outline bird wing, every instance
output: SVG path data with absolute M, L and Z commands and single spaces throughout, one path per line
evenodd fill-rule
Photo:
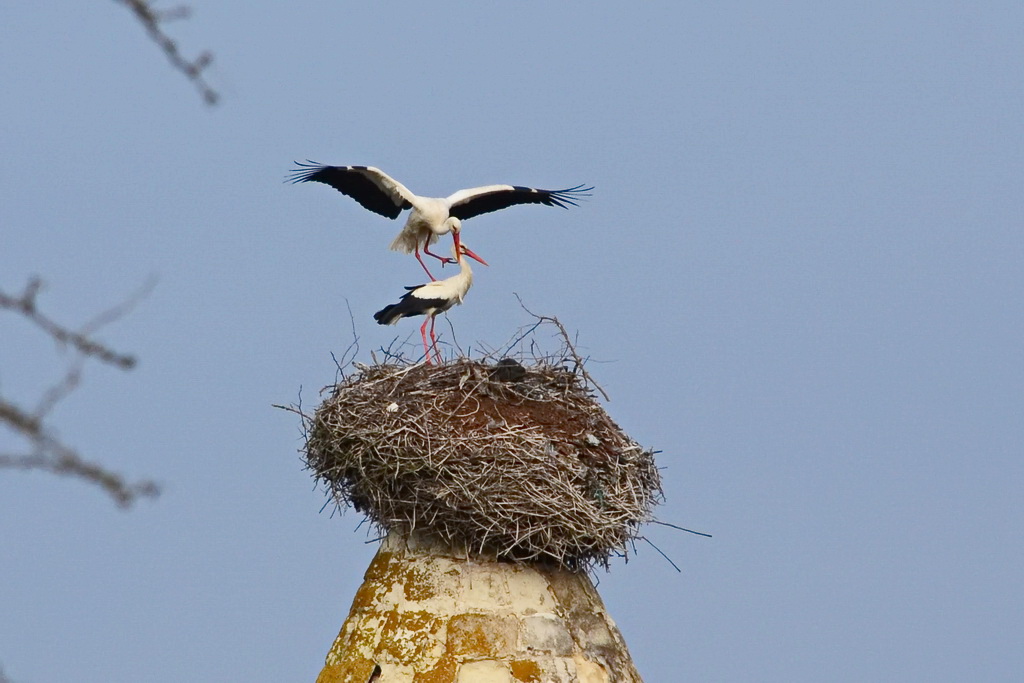
M 363 207 L 378 214 L 394 219 L 404 210 L 412 207 L 412 201 L 416 196 L 403 185 L 377 168 L 361 166 L 330 166 L 308 161 L 306 163 L 296 162 L 297 167 L 290 172 L 289 179 L 294 183 L 314 181 L 324 183 L 353 198 Z
M 446 198 L 450 205 L 450 215 L 463 220 L 485 213 L 499 210 L 518 204 L 540 204 L 565 208 L 576 206 L 579 199 L 590 196 L 591 187 L 577 186 L 560 190 L 548 190 L 506 185 L 491 185 L 458 191 Z
M 446 310 L 453 305 L 449 293 L 445 292 L 440 280 L 422 285 L 405 287 L 406 293 L 402 295 L 397 303 L 389 305 L 374 314 L 374 318 L 380 325 L 391 325 L 396 323 L 402 318 L 430 314 L 434 312 Z
M 450 298 L 453 290 L 452 284 L 445 280 L 434 281 L 415 287 L 406 287 L 407 293 L 403 297 L 413 297 L 426 300 L 435 299 L 445 299 Z

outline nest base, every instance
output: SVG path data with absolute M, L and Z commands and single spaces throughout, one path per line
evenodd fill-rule
M 660 479 L 652 453 L 633 441 L 613 422 L 578 375 L 561 366 L 541 363 L 527 367 L 506 359 L 496 364 L 461 359 L 442 365 L 384 364 L 358 367 L 358 372 L 338 383 L 312 417 L 305 451 L 306 463 L 340 506 L 351 505 L 382 530 L 409 534 L 422 530 L 454 546 L 508 560 L 549 562 L 574 569 L 607 562 L 612 555 L 625 555 L 641 524 L 652 519 L 652 509 L 661 499 Z

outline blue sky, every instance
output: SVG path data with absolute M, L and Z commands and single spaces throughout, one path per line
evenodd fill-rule
M 158 276 L 154 293 L 99 337 L 141 359 L 130 374 L 91 364 L 80 388 L 53 415 L 64 440 L 130 478 L 156 478 L 165 493 L 125 514 L 93 487 L 40 474 L 0 472 L 0 665 L 16 683 L 314 680 L 374 549 L 354 513 L 330 517 L 299 460 L 299 425 L 273 403 L 314 402 L 352 338 L 351 308 L 363 360 L 398 334 L 416 344 L 418 323 L 379 328 L 370 316 L 423 275 L 414 259 L 385 249 L 400 226 L 323 186 L 283 184 L 294 159 L 379 166 L 419 194 L 437 196 L 477 184 L 596 185 L 593 199 L 570 211 L 522 206 L 467 221 L 462 238 L 492 266 L 477 268 L 474 289 L 449 317 L 462 346 L 499 345 L 529 320 L 512 295 L 575 330 L 617 422 L 639 442 L 659 450 L 667 499 L 661 519 L 714 534 L 710 541 L 655 526 L 647 535 L 683 569 L 679 575 L 650 548 L 599 576 L 601 592 L 647 681 L 1018 680 L 1024 673 L 1022 567 L 1024 260 L 1024 69 L 1019 2 L 538 4 L 195 2 L 193 18 L 166 26 L 188 56 L 209 48 L 216 56 L 207 77 L 223 101 L 208 109 L 119 3 L 7 4 L 0 12 L 0 188 L 0 288 L 13 293 L 34 273 L 48 282 L 40 302 L 54 318 L 79 324 Z M 30 402 L 60 375 L 68 358 L 13 315 L 0 317 L 0 391 Z M 0 451 L 17 444 L 0 433 Z

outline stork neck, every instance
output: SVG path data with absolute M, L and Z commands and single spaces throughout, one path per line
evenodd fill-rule
M 469 261 L 465 256 L 460 254 L 458 258 L 459 263 L 460 267 L 460 275 L 472 281 L 472 270 L 468 261 Z
M 457 259 L 461 270 L 446 281 L 454 288 L 460 302 L 466 291 L 471 287 L 473 279 L 472 270 L 468 263 L 468 259 L 457 254 Z

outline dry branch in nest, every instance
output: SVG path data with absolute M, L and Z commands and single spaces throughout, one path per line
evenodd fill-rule
M 627 436 L 610 418 L 581 379 L 580 373 L 543 358 L 526 367 L 508 358 L 496 363 L 461 358 L 440 366 L 414 364 L 391 357 L 388 363 L 357 367 L 358 373 L 342 379 L 306 423 L 305 462 L 340 505 L 351 505 L 382 530 L 425 530 L 453 544 L 515 561 L 548 561 L 577 570 L 625 553 L 663 495 L 653 455 Z

